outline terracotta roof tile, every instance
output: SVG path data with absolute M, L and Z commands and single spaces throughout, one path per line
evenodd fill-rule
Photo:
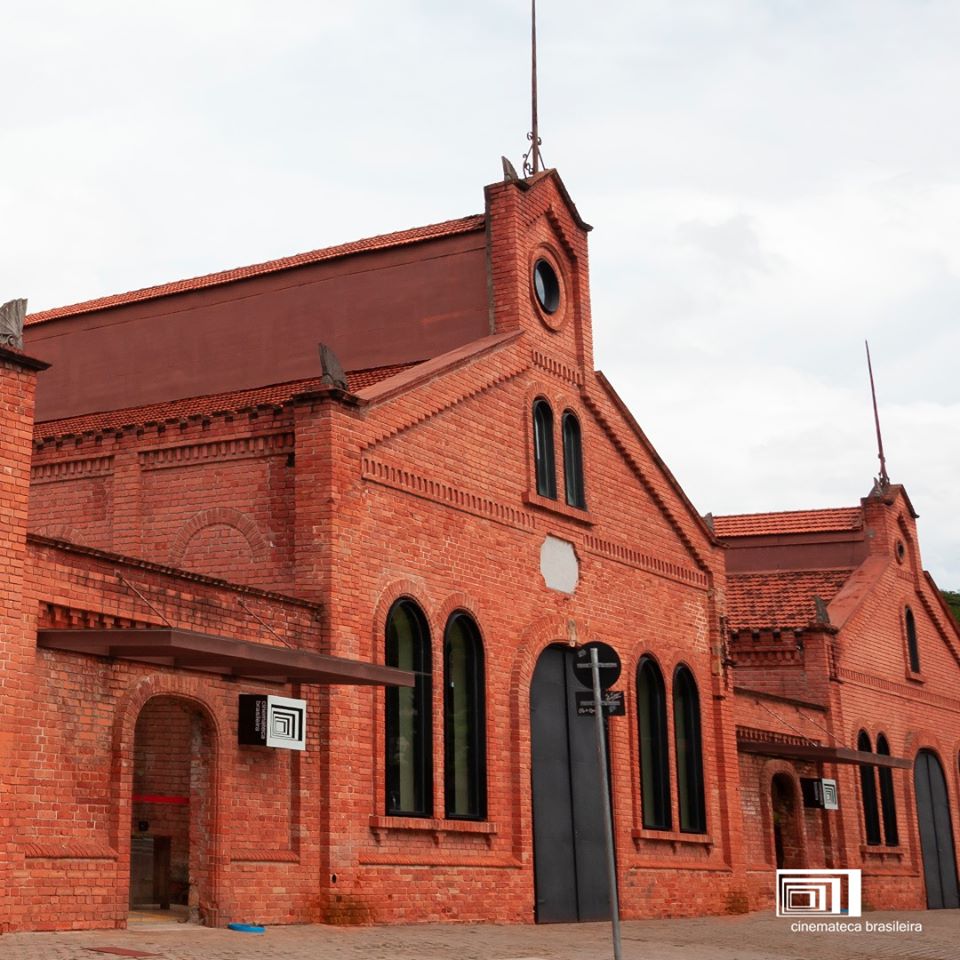
M 350 255 L 397 247 L 439 238 L 477 231 L 485 226 L 485 215 L 473 215 L 467 217 L 363 239 L 252 265 L 159 285 L 38 312 L 27 316 L 24 324 L 31 325 L 54 319 L 80 314 L 223 284 Z
M 862 513 L 860 507 L 838 508 L 721 516 L 714 517 L 714 531 L 719 538 L 750 536 L 858 530 L 862 527 Z
M 280 405 L 298 394 L 318 389 L 322 386 L 320 376 L 250 389 L 202 396 L 36 423 L 34 433 L 36 439 L 114 430 L 127 426 L 184 420 L 193 416 L 200 416 L 261 406 Z M 353 393 L 400 373 L 417 364 L 404 364 L 347 372 L 348 389 Z
M 796 629 L 805 627 L 817 618 L 814 597 L 819 596 L 828 604 L 853 572 L 853 568 L 840 570 L 802 571 L 733 575 L 728 577 L 727 592 L 727 618 L 731 630 L 750 629 Z

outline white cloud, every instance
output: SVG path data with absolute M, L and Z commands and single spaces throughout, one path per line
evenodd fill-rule
M 960 129 L 944 106 L 960 83 L 956 46 L 960 9 L 953 0 L 613 0 L 589 15 L 571 0 L 540 3 L 541 128 L 546 161 L 558 166 L 583 215 L 596 226 L 590 243 L 597 361 L 624 395 L 699 508 L 716 512 L 849 504 L 867 492 L 876 464 L 862 342 L 871 339 L 892 476 L 906 484 L 920 514 L 925 559 L 942 585 L 960 587 L 955 483 L 960 410 L 956 359 L 960 354 Z M 528 127 L 528 3 L 494 0 L 481 7 L 432 0 L 214 3 L 177 0 L 150 7 L 111 0 L 10 0 L 0 13 L 6 45 L 0 73 L 0 297 L 28 295 L 34 310 L 481 210 L 483 184 L 498 178 L 501 152 L 519 163 Z

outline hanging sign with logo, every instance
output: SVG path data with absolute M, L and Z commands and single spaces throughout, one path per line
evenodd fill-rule
M 297 750 L 305 750 L 306 701 L 270 695 L 240 694 L 239 701 L 238 743 L 244 745 L 254 745 Z

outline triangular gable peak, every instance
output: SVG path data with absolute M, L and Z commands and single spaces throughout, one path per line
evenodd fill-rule
M 511 180 L 486 187 L 487 236 L 491 301 L 491 327 L 498 333 L 522 328 L 549 360 L 584 372 L 593 370 L 593 348 L 590 310 L 587 235 L 591 227 L 581 218 L 556 170 L 549 170 L 525 180 Z

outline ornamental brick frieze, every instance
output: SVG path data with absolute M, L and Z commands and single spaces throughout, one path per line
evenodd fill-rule
M 625 565 L 691 586 L 705 591 L 709 586 L 707 577 L 701 572 L 642 552 L 631 547 L 588 534 L 584 541 L 587 551 Z
M 246 459 L 290 454 L 295 448 L 295 438 L 292 431 L 258 436 L 224 439 L 139 451 L 138 458 L 142 470 L 171 468 L 214 461 Z
M 392 465 L 371 456 L 363 456 L 361 468 L 362 477 L 366 480 L 409 493 L 415 496 L 518 529 L 532 531 L 535 525 L 533 515 L 525 511 L 451 483 L 434 479 L 402 467 Z
M 38 484 L 85 478 L 112 475 L 114 466 L 114 459 L 112 455 L 105 456 L 53 462 L 34 465 L 31 469 L 31 483 Z
M 534 365 L 548 374 L 568 384 L 582 389 L 584 381 L 582 371 L 546 354 L 534 348 L 531 353 L 531 358 Z

